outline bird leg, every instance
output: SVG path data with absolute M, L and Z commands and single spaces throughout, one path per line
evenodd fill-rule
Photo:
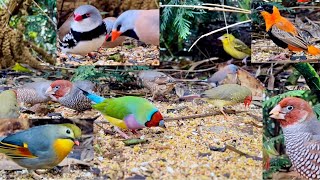
M 84 61 L 82 60 L 72 56 L 71 54 L 67 54 L 69 60 L 72 61 L 79 62 L 80 63 Z
M 127 134 L 122 131 L 117 127 L 115 127 L 114 130 L 120 134 L 120 136 L 126 139 L 130 139 L 130 138 Z
M 223 107 L 220 107 L 219 109 L 222 114 L 223 114 L 225 119 L 230 120 L 231 119 L 230 116 L 229 116 L 223 111 Z
M 246 56 L 242 61 L 242 63 L 246 64 L 245 65 L 246 67 L 247 63 L 247 58 L 250 56 Z
M 135 130 L 131 130 L 132 133 L 135 134 L 139 137 L 143 136 L 142 135 L 139 131 Z
M 32 177 L 32 178 L 36 180 L 40 180 L 44 178 L 38 174 L 33 170 L 28 170 L 28 171 Z

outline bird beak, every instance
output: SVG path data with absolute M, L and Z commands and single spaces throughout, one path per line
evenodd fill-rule
M 164 120 L 161 120 L 159 123 L 159 127 L 166 128 L 165 123 L 164 125 Z
M 216 39 L 221 40 L 223 39 L 223 36 L 220 36 L 220 37 Z
M 269 114 L 271 115 L 269 117 L 280 120 L 284 120 L 285 118 L 285 114 L 283 113 L 281 113 L 281 107 L 282 106 L 278 105 L 276 106 L 271 110 Z
M 79 141 L 78 140 L 74 140 L 74 144 L 78 146 L 80 145 Z
M 77 21 L 81 21 L 83 19 L 82 16 L 83 15 L 75 14 L 74 16 L 74 20 Z
M 261 6 L 260 6 L 256 8 L 257 12 L 258 10 L 259 12 L 264 11 L 264 8 Z
M 54 92 L 51 86 L 46 90 L 45 94 L 48 95 L 53 95 L 54 93 Z
M 113 30 L 112 32 L 112 36 L 111 40 L 112 42 L 116 40 L 122 33 L 119 31 Z

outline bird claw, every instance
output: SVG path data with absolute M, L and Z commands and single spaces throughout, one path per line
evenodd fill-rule
M 41 180 L 44 178 L 42 176 L 38 174 L 33 170 L 28 170 L 32 178 L 36 180 Z
M 68 54 L 68 58 L 70 61 L 74 61 L 80 63 L 84 61 L 82 60 L 72 56 L 71 54 Z
M 119 133 L 121 137 L 125 138 L 126 139 L 130 139 L 130 136 L 129 136 L 118 128 L 118 127 L 113 128 L 115 129 L 115 131 Z

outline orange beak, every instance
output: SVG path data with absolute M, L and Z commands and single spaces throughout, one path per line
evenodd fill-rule
M 74 144 L 78 146 L 80 145 L 79 141 L 78 140 L 74 140 Z
M 112 36 L 111 40 L 112 42 L 116 40 L 122 33 L 119 31 L 113 30 L 112 32 Z
M 271 115 L 269 117 L 280 120 L 284 120 L 285 118 L 285 114 L 283 113 L 281 113 L 281 109 L 282 109 L 280 105 L 275 106 L 272 110 L 271 110 L 269 114 Z

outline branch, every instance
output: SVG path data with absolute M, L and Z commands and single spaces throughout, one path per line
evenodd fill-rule
M 242 24 L 248 23 L 252 21 L 251 20 L 247 20 L 245 21 L 239 22 L 225 27 L 215 30 L 203 35 L 195 41 L 189 49 L 188 52 L 190 52 L 190 51 L 197 42 L 204 37 L 211 35 L 215 33 L 229 28 L 235 26 Z
M 245 10 L 237 10 L 227 9 L 215 7 L 209 7 L 197 5 L 160 5 L 160 7 L 175 7 L 186 8 L 190 8 L 205 9 L 211 11 L 220 11 L 231 12 L 235 12 L 247 14 L 251 14 L 251 11 Z

